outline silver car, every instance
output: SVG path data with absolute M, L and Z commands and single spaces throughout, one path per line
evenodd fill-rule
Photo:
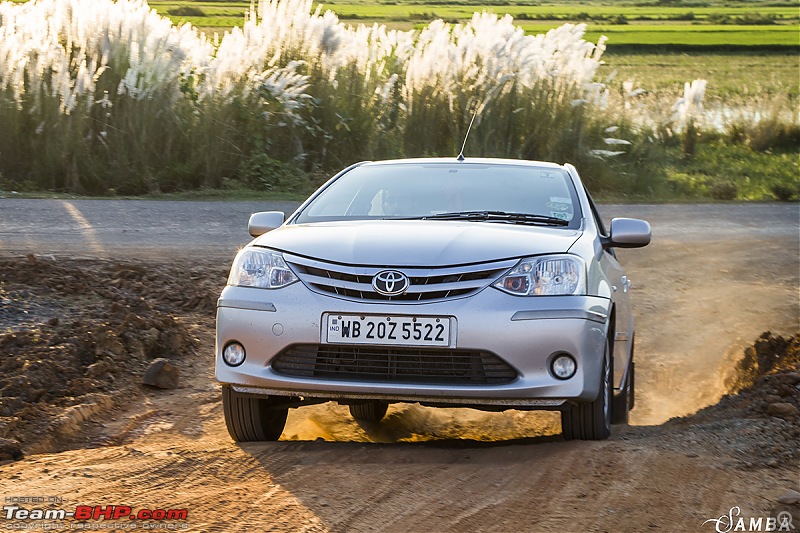
M 224 416 L 230 435 L 237 441 L 278 440 L 290 408 L 330 401 L 348 405 L 353 417 L 362 422 L 379 422 L 393 402 L 417 402 L 425 406 L 466 407 L 491 411 L 544 409 L 561 411 L 564 438 L 594 440 L 609 437 L 611 423 L 625 423 L 634 402 L 634 330 L 629 299 L 630 280 L 615 257 L 615 248 L 647 246 L 652 235 L 648 222 L 618 217 L 606 229 L 574 166 L 504 159 L 446 159 L 436 158 L 358 163 L 340 172 L 319 189 L 285 222 L 283 212 L 255 212 L 248 222 L 253 241 L 238 253 L 217 305 L 216 376 L 223 385 Z

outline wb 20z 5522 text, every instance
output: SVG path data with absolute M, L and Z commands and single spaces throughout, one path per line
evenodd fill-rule
M 327 315 L 327 341 L 332 342 L 396 344 L 401 345 L 419 345 L 448 346 L 450 341 L 450 319 L 445 317 L 371 316 L 337 315 Z

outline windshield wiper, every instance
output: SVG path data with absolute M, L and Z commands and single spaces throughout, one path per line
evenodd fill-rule
M 560 218 L 544 215 L 497 211 L 462 211 L 460 212 L 448 212 L 419 217 L 420 220 L 456 220 L 482 222 L 487 221 L 493 222 L 495 221 L 519 224 L 544 225 L 565 226 L 569 225 L 569 221 Z

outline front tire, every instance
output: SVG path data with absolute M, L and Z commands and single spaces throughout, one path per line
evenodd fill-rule
M 601 382 L 597 397 L 591 402 L 583 402 L 561 412 L 562 434 L 565 440 L 604 440 L 610 436 L 611 428 L 611 405 L 613 394 L 613 387 L 609 344 L 607 341 L 601 376 Z
M 223 385 L 222 395 L 224 416 L 228 432 L 235 442 L 272 441 L 277 441 L 284 429 L 288 413 L 288 407 L 282 408 L 275 400 L 238 393 L 229 385 Z

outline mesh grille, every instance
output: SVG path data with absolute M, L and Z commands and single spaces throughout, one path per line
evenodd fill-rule
M 469 350 L 393 347 L 318 345 L 294 345 L 285 349 L 273 359 L 271 367 L 276 373 L 291 376 L 320 379 L 398 383 L 465 385 L 493 385 L 513 382 L 518 376 L 516 370 L 495 355 L 488 352 Z

